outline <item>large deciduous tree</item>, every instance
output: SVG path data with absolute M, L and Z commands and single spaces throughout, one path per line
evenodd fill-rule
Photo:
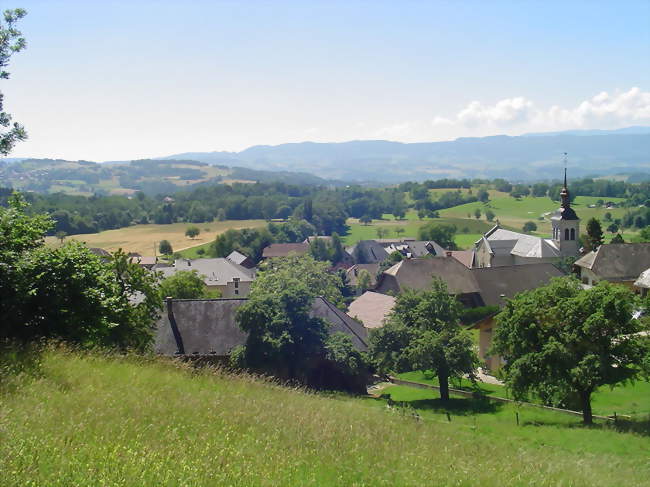
M 418 236 L 419 240 L 432 240 L 436 242 L 444 248 L 449 250 L 453 250 L 457 249 L 454 239 L 457 229 L 454 225 L 439 224 L 433 223 L 428 223 L 428 224 L 421 226 L 418 231 Z
M 208 293 L 203 280 L 195 269 L 191 271 L 179 271 L 163 280 L 160 284 L 159 288 L 161 298 L 164 299 L 168 297 L 179 299 L 198 299 L 207 297 Z
M 595 218 L 591 218 L 587 223 L 586 230 L 587 228 L 587 235 L 585 239 L 585 243 L 586 247 L 590 250 L 597 250 L 599 246 L 604 243 L 604 238 L 602 228 L 599 220 Z
M 22 9 L 9 9 L 4 11 L 3 16 L 3 21 L 0 21 L 0 79 L 8 79 L 10 75 L 5 69 L 8 65 L 12 55 L 20 51 L 26 47 L 26 43 L 20 31 L 16 29 L 16 22 L 26 15 L 26 11 Z M 23 127 L 15 121 L 12 125 L 12 119 L 11 115 L 3 110 L 3 94 L 0 92 L 0 128 L 9 129 L 0 131 L 0 155 L 6 156 L 10 153 L 16 142 L 27 139 L 27 135 Z
M 625 287 L 603 282 L 586 291 L 575 278 L 556 278 L 546 286 L 522 293 L 509 301 L 498 316 L 492 352 L 502 356 L 505 360 L 503 371 L 506 383 L 517 399 L 525 399 L 531 392 L 548 404 L 568 406 L 572 397 L 577 397 L 582 409 L 584 424 L 592 423 L 591 396 L 600 386 L 616 384 L 635 379 L 641 373 L 644 359 L 650 351 L 647 338 L 639 334 L 644 326 L 632 316 L 637 303 L 635 296 Z
M 384 326 L 372 331 L 370 337 L 370 352 L 379 370 L 385 372 L 391 371 L 400 372 L 411 370 L 433 370 L 438 377 L 441 399 L 446 402 L 449 398 L 449 379 L 467 374 L 472 377 L 479 362 L 473 349 L 471 336 L 460 325 L 461 305 L 455 297 L 449 294 L 446 284 L 438 279 L 434 279 L 430 289 L 417 291 L 407 290 L 398 295 L 393 310 Z
M 296 281 L 304 283 L 313 298 L 321 296 L 337 306 L 341 306 L 343 302 L 341 290 L 343 286 L 340 277 L 336 274 L 328 272 L 329 263 L 317 261 L 309 255 L 299 256 L 292 255 L 287 257 L 271 259 L 263 263 L 251 288 L 251 292 L 260 291 L 271 293 L 280 293 L 292 285 Z

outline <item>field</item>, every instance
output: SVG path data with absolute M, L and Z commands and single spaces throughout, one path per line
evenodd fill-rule
M 369 225 L 360 224 L 357 219 L 348 219 L 349 233 L 343 237 L 345 245 L 352 245 L 361 240 L 377 238 L 377 229 L 381 227 L 389 231 L 385 238 L 402 238 L 406 237 L 417 238 L 418 230 L 422 225 L 432 222 L 439 224 L 448 224 L 457 226 L 456 244 L 462 249 L 469 248 L 487 231 L 492 227 L 493 223 L 482 220 L 450 217 L 418 220 L 416 212 L 411 210 L 407 214 L 405 219 L 396 221 L 392 215 L 383 215 L 383 220 L 373 220 Z M 401 227 L 405 232 L 398 234 L 395 230 Z
M 65 238 L 82 241 L 91 247 L 99 247 L 109 251 L 114 251 L 120 248 L 127 252 L 136 252 L 146 256 L 154 256 L 154 247 L 163 239 L 169 240 L 174 251 L 179 251 L 186 248 L 212 242 L 217 235 L 229 229 L 238 229 L 264 226 L 266 222 L 262 220 L 230 220 L 226 221 L 215 221 L 208 223 L 193 224 L 188 223 L 136 225 L 114 230 L 109 230 L 93 234 L 72 235 Z M 190 239 L 184 235 L 189 226 L 196 226 L 202 231 L 196 239 Z M 45 240 L 50 244 L 55 245 L 58 241 L 53 237 L 49 237 Z
M 648 437 L 644 435 L 618 431 L 612 426 L 582 427 L 576 417 L 511 405 L 503 406 L 467 399 L 454 398 L 445 410 L 431 392 L 396 386 L 383 391 L 397 401 L 406 401 L 407 409 L 386 408 L 385 398 L 356 398 L 343 395 L 316 394 L 282 387 L 248 377 L 210 371 L 196 372 L 169 361 L 133 357 L 113 358 L 50 350 L 43 356 L 37 375 L 15 378 L 15 390 L 0 392 L 0 486 L 76 485 L 168 486 L 230 485 L 247 486 L 340 486 L 401 485 L 507 486 L 512 485 L 633 486 L 646 484 L 650 474 Z M 515 424 L 516 412 L 520 415 L 520 425 Z

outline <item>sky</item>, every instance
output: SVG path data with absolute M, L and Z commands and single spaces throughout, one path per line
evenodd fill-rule
M 308 141 L 329 142 L 366 139 L 383 139 L 407 142 L 450 140 L 465 137 L 576 129 L 607 129 L 650 124 L 650 1 L 392 1 L 144 1 L 60 1 L 0 0 L 1 9 L 23 7 L 29 14 L 18 24 L 29 46 L 10 60 L 10 80 L 0 80 L 5 110 L 26 127 L 30 139 L 17 145 L 10 157 L 44 157 L 94 161 L 139 159 L 192 151 L 238 151 L 253 145 Z

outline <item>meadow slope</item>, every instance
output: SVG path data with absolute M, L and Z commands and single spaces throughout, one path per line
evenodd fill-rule
M 389 411 L 382 400 L 311 394 L 250 378 L 206 371 L 200 373 L 167 361 L 134 357 L 118 359 L 56 351 L 44 354 L 40 373 L 34 378 L 21 378 L 15 391 L 0 394 L 0 486 L 171 485 L 303 486 L 428 485 L 464 486 L 529 485 L 570 485 L 574 486 L 643 485 L 649 477 L 647 438 L 597 427 L 586 429 L 575 423 L 531 424 L 519 427 L 526 435 L 511 436 L 495 424 L 438 421 L 425 415 L 419 419 Z M 606 445 L 613 441 L 629 445 L 627 453 Z M 559 440 L 549 445 L 544 439 L 554 432 Z

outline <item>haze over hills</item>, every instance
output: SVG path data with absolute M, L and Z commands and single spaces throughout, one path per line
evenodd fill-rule
M 502 135 L 478 138 L 460 138 L 452 141 L 423 143 L 406 143 L 374 140 L 327 143 L 308 142 L 283 144 L 275 146 L 254 146 L 239 152 L 190 152 L 164 157 L 159 159 L 188 159 L 215 164 L 226 164 L 266 170 L 286 170 L 308 172 L 322 177 L 353 181 L 374 181 L 387 183 L 449 177 L 502 177 L 512 180 L 532 180 L 556 177 L 562 166 L 562 152 L 569 152 L 569 164 L 572 177 L 650 172 L 650 127 L 630 127 L 611 131 L 576 131 L 508 136 Z

